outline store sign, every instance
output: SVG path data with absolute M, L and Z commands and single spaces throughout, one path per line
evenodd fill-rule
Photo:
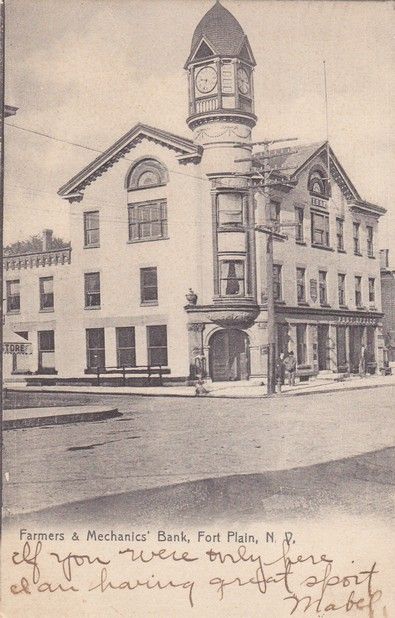
M 318 297 L 318 293 L 317 280 L 315 279 L 310 279 L 310 296 L 312 301 L 315 302 L 316 302 Z
M 377 326 L 378 322 L 378 320 L 374 318 L 364 317 L 342 316 L 338 317 L 338 323 L 339 323 L 347 325 L 370 325 Z
M 32 347 L 31 343 L 17 343 L 3 342 L 3 354 L 8 354 L 27 355 L 32 354 Z

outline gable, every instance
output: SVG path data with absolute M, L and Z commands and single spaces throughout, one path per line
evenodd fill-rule
M 202 153 L 202 147 L 194 144 L 192 140 L 143 124 L 137 124 L 135 127 L 93 161 L 84 168 L 59 189 L 58 193 L 61 197 L 70 201 L 81 201 L 84 189 L 115 164 L 120 159 L 124 157 L 143 140 L 147 140 L 153 142 L 176 152 L 179 163 L 186 163 L 190 162 L 197 163 L 200 161 Z
M 195 53 L 191 59 L 192 60 L 202 59 L 211 57 L 215 55 L 215 53 L 213 49 L 209 45 L 204 38 L 203 38 Z
M 242 45 L 240 50 L 238 54 L 239 58 L 243 59 L 252 64 L 255 64 L 255 60 L 250 46 L 247 37 L 246 37 L 244 42 Z

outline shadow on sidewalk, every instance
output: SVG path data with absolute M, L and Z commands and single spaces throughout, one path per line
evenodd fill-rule
M 334 511 L 356 515 L 368 515 L 387 520 L 394 515 L 394 486 L 395 448 L 386 448 L 360 455 L 310 466 L 256 474 L 240 475 L 213 478 L 101 497 L 61 505 L 33 513 L 18 515 L 4 521 L 6 525 L 50 526 L 53 521 L 58 525 L 60 521 L 73 526 L 80 525 L 90 528 L 99 525 L 110 527 L 122 525 L 132 529 L 139 525 L 189 525 L 231 521 L 243 522 L 271 520 L 278 521 L 284 520 L 317 518 Z

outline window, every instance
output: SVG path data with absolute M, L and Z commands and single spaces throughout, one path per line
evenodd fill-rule
M 337 250 L 340 251 L 344 251 L 344 223 L 343 219 L 339 218 L 336 218 L 336 224 L 337 246 Z
M 312 221 L 312 244 L 319 246 L 329 247 L 329 216 L 316 213 L 311 213 Z
M 140 204 L 129 205 L 129 241 L 135 241 L 165 238 L 167 237 L 167 205 L 166 200 L 160 200 L 158 201 L 148 202 Z
M 296 225 L 295 230 L 295 238 L 297 242 L 303 242 L 304 240 L 304 209 L 301 207 L 295 207 L 295 221 Z
M 40 310 L 49 310 L 54 308 L 53 278 L 54 277 L 45 277 L 39 279 L 40 306 Z
M 325 271 L 319 271 L 319 300 L 321 305 L 326 305 L 327 303 L 327 272 Z
M 360 224 L 354 221 L 353 226 L 353 238 L 354 250 L 354 254 L 359 255 L 360 255 L 360 241 L 359 236 Z
M 296 270 L 297 286 L 297 301 L 300 302 L 305 302 L 306 298 L 305 279 L 305 269 L 303 268 L 297 268 Z
M 89 212 L 84 212 L 84 243 L 85 247 L 98 247 L 100 242 L 99 219 L 99 211 L 93 211 Z
M 125 187 L 127 190 L 146 189 L 151 187 L 167 185 L 168 179 L 168 175 L 166 167 L 161 163 L 155 159 L 146 158 L 137 162 L 132 165 L 127 174 L 125 182 Z
M 338 301 L 340 306 L 344 306 L 346 305 L 345 294 L 345 283 L 346 275 L 344 274 L 338 274 Z
M 233 193 L 220 193 L 218 196 L 218 225 L 229 225 L 234 226 L 243 224 L 243 197 L 241 194 Z
M 99 367 L 105 367 L 105 341 L 104 328 L 91 328 L 86 330 L 87 361 L 87 369 L 95 369 Z
M 302 365 L 306 364 L 307 358 L 306 332 L 306 324 L 296 324 L 296 332 L 297 354 L 297 364 Z
M 160 365 L 165 366 L 168 364 L 167 343 L 167 326 L 147 326 L 148 357 L 148 364 L 151 366 Z
M 373 257 L 374 255 L 373 235 L 373 228 L 372 226 L 368 226 L 366 227 L 367 233 L 367 254 L 369 257 Z
M 280 224 L 280 203 L 272 200 L 270 202 L 270 221 L 273 226 L 274 224 L 275 229 L 279 228 Z
M 52 329 L 47 331 L 38 331 L 38 370 L 42 371 L 55 370 L 55 343 L 54 332 Z
M 220 262 L 220 290 L 221 296 L 244 296 L 245 292 L 244 277 L 244 261 L 240 260 L 224 260 Z
M 356 307 L 361 307 L 362 305 L 362 300 L 361 283 L 362 277 L 360 276 L 355 276 L 355 303 Z
M 6 284 L 7 308 L 7 312 L 20 312 L 20 280 L 14 280 L 12 281 L 7 281 Z
M 100 273 L 96 272 L 92 273 L 85 273 L 85 308 L 94 307 L 100 307 L 101 302 L 100 293 Z
M 282 271 L 282 266 L 280 265 L 275 265 L 277 264 L 273 265 L 273 282 L 274 300 L 279 301 L 283 300 L 282 299 L 282 279 L 281 275 Z
M 157 303 L 158 299 L 157 269 L 156 267 L 151 267 L 149 268 L 144 268 L 140 269 L 140 282 L 141 304 L 150 304 Z
M 135 336 L 135 331 L 134 327 L 118 327 L 116 330 L 117 362 L 118 367 L 127 366 L 132 367 L 136 366 Z
M 374 303 L 375 301 L 375 278 L 369 278 L 368 282 L 369 292 L 369 302 Z
M 329 188 L 327 180 L 325 177 L 326 175 L 320 170 L 315 170 L 310 173 L 308 184 L 308 188 L 310 192 L 316 195 L 327 197 L 329 192 Z

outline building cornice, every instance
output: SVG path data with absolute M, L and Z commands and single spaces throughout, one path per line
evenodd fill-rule
M 54 265 L 63 265 L 71 263 L 71 247 L 65 247 L 67 248 L 58 249 L 42 252 L 29 253 L 9 256 L 4 256 L 3 261 L 3 269 L 7 271 L 12 270 L 17 270 L 42 267 Z

